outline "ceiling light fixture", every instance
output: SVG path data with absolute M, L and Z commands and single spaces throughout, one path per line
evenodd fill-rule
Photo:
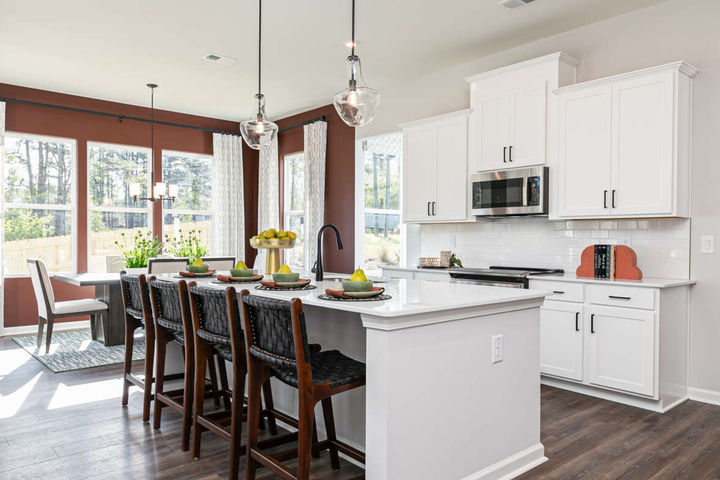
M 258 0 L 259 9 L 258 12 L 258 92 L 255 96 L 257 104 L 256 111 L 252 114 L 250 119 L 243 121 L 240 125 L 241 134 L 248 146 L 259 151 L 272 143 L 278 132 L 278 126 L 269 119 L 265 111 L 265 101 L 264 96 L 261 92 L 261 70 L 262 10 L 262 0 Z
M 163 182 L 155 182 L 154 163 L 154 91 L 159 85 L 150 83 L 146 85 L 151 89 L 151 154 L 150 158 L 151 174 L 152 195 L 149 197 L 140 197 L 142 191 L 142 187 L 140 183 L 130 183 L 128 187 L 128 192 L 135 204 L 137 200 L 160 201 L 167 199 L 172 203 L 178 196 L 178 185 L 168 185 Z
M 355 55 L 355 48 L 357 44 L 355 38 L 355 0 L 352 0 L 352 40 L 347 45 L 351 50 L 351 55 L 347 57 L 348 77 L 348 88 L 336 94 L 333 100 L 334 107 L 339 115 L 346 124 L 353 127 L 360 127 L 369 124 L 375 118 L 380 102 L 380 95 L 377 91 L 366 86 L 363 80 L 359 56 Z

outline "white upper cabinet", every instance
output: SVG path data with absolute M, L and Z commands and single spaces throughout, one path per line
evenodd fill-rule
M 471 111 L 469 130 L 469 173 L 544 164 L 553 146 L 548 142 L 555 141 L 548 133 L 556 118 L 556 109 L 550 92 L 560 86 L 571 84 L 575 81 L 575 68 L 579 61 L 563 53 L 556 53 L 466 78 L 471 86 Z
M 467 220 L 467 174 L 468 110 L 448 114 L 417 121 L 403 125 L 403 141 L 402 220 L 407 223 L 424 223 Z
M 550 216 L 560 218 L 611 217 L 685 217 L 689 215 L 690 123 L 692 87 L 691 80 L 698 71 L 681 61 L 671 64 L 584 83 L 556 90 L 559 100 L 559 115 L 557 169 L 556 208 L 551 204 Z

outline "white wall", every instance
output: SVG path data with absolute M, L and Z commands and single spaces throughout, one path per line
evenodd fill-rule
M 720 236 L 720 202 L 714 197 L 720 192 L 720 44 L 720 0 L 670 0 L 658 5 L 566 32 L 397 85 L 381 89 L 382 104 L 375 122 L 357 132 L 358 138 L 398 130 L 399 123 L 465 108 L 469 105 L 469 91 L 463 77 L 561 50 L 582 60 L 578 70 L 578 82 L 684 59 L 699 69 L 701 73 L 694 79 L 691 250 L 690 248 L 691 277 L 698 281 L 691 294 L 690 357 L 690 382 L 692 387 L 720 392 L 720 252 L 713 255 L 699 253 L 700 235 L 709 234 Z M 534 8 L 543 8 L 540 2 Z

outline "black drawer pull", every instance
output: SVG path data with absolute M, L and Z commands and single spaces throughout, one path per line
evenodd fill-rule
M 611 299 L 624 300 L 631 300 L 631 297 L 625 296 L 621 296 L 609 295 L 610 300 Z
M 554 290 L 553 289 L 553 293 L 556 294 L 562 294 L 566 293 L 564 291 Z
M 593 334 L 595 333 L 594 326 L 594 318 L 595 314 L 591 314 L 591 334 Z
M 578 332 L 580 331 L 579 326 L 579 318 L 580 312 L 576 312 L 575 321 L 575 331 Z
M 507 151 L 507 146 L 504 146 L 503 149 L 503 162 L 506 163 L 507 163 L 507 157 L 506 159 Z

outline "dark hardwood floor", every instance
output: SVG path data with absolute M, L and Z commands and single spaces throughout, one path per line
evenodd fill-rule
M 5 337 L 0 342 L 0 480 L 31 479 L 193 479 L 214 480 L 228 478 L 228 443 L 210 434 L 203 438 L 203 454 L 201 460 L 192 460 L 189 454 L 180 451 L 180 415 L 169 409 L 163 413 L 163 428 L 159 433 L 141 421 L 141 396 L 139 390 L 133 389 L 128 408 L 120 407 L 121 383 L 120 365 L 54 375 Z M 689 401 L 662 415 L 556 389 L 544 387 L 542 391 L 542 440 L 550 461 L 518 478 L 523 479 L 606 479 L 651 480 L 678 479 L 699 480 L 720 479 L 720 407 Z M 313 462 L 313 478 L 320 480 L 343 480 L 357 476 L 362 469 L 343 461 L 340 472 L 330 470 L 327 452 Z M 258 479 L 277 478 L 264 470 Z

